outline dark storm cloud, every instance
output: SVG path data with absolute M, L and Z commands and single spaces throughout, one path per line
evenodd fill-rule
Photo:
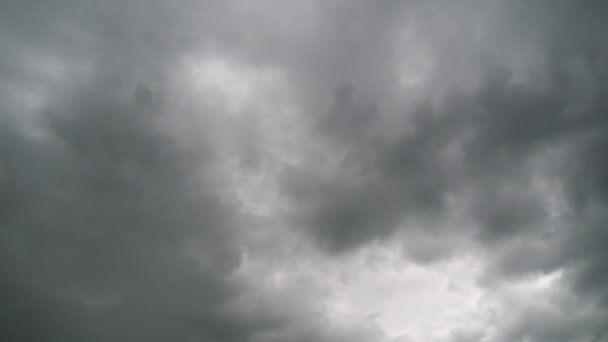
M 219 181 L 208 180 L 209 170 L 221 160 L 221 152 L 214 150 L 205 126 L 196 132 L 203 137 L 175 137 L 168 122 L 172 119 L 187 121 L 191 112 L 179 117 L 185 106 L 175 106 L 176 97 L 169 81 L 183 56 L 200 51 L 213 37 L 231 38 L 213 16 L 230 17 L 226 6 L 210 2 L 199 4 L 184 1 L 172 8 L 160 3 L 138 2 L 87 3 L 66 1 L 59 3 L 7 1 L 1 4 L 3 57 L 0 73 L 2 103 L 0 146 L 0 261 L 1 339 L 13 341 L 123 341 L 254 341 L 259 334 L 281 331 L 295 341 L 336 340 L 341 337 L 316 321 L 304 322 L 307 333 L 290 330 L 302 320 L 288 311 L 280 317 L 269 308 L 254 315 L 231 309 L 236 299 L 249 294 L 232 275 L 242 262 L 236 227 L 240 223 L 236 209 L 223 200 L 226 190 Z M 205 118 L 223 113 L 206 113 L 204 108 L 188 109 Z
M 135 96 L 129 101 L 120 100 L 110 85 L 88 84 L 81 90 L 75 89 L 70 92 L 73 96 L 57 107 L 57 113 L 46 117 L 52 142 L 42 145 L 14 132 L 5 135 L 3 147 L 2 279 L 5 322 L 5 337 L 14 340 L 50 339 L 59 340 L 80 339 L 107 340 L 128 338 L 154 340 L 177 338 L 188 340 L 197 337 L 217 338 L 230 328 L 221 326 L 241 325 L 221 315 L 220 308 L 234 290 L 225 277 L 239 264 L 239 252 L 230 241 L 231 212 L 221 204 L 209 185 L 199 191 L 192 188 L 196 163 L 204 166 L 209 160 L 197 161 L 180 153 L 176 143 L 158 129 L 155 124 L 160 108 L 153 95 L 149 98 Z M 184 246 L 189 241 L 197 241 L 197 257 L 188 254 Z M 200 317 L 201 324 L 190 323 L 183 317 Z M 37 338 L 26 334 L 40 334 Z
M 408 212 L 437 214 L 445 209 L 445 196 L 465 186 L 480 187 L 476 193 L 479 208 L 474 209 L 485 227 L 483 233 L 494 239 L 543 215 L 540 203 L 526 202 L 527 195 L 509 188 L 521 186 L 517 177 L 528 176 L 527 162 L 543 149 L 582 136 L 601 136 L 593 139 L 595 148 L 581 146 L 580 151 L 588 154 L 577 162 L 595 164 L 579 168 L 592 174 L 586 179 L 601 187 L 603 174 L 600 154 L 605 106 L 602 102 L 603 80 L 598 75 L 605 67 L 589 60 L 589 52 L 603 48 L 602 41 L 592 40 L 578 49 L 577 43 L 559 41 L 560 30 L 554 28 L 556 18 L 543 14 L 533 14 L 540 9 L 531 5 L 529 19 L 546 19 L 541 23 L 525 22 L 533 28 L 532 35 L 543 33 L 541 61 L 532 71 L 538 75 L 530 82 L 513 79 L 511 66 L 502 62 L 502 50 L 495 46 L 479 46 L 468 53 L 472 60 L 484 60 L 483 54 L 494 56 L 477 65 L 478 85 L 452 86 L 436 105 L 437 98 L 417 100 L 415 105 L 396 114 L 408 118 L 401 128 L 402 133 L 395 140 L 379 135 L 377 129 L 384 119 L 378 109 L 382 97 L 365 90 L 366 76 L 355 72 L 351 73 L 360 84 L 337 85 L 332 104 L 315 126 L 316 133 L 326 140 L 327 146 L 339 152 L 346 151 L 343 167 L 328 184 L 320 182 L 318 191 L 310 190 L 311 203 L 318 202 L 318 212 L 312 212 L 312 221 L 321 223 L 320 231 L 340 239 L 351 240 L 348 232 L 360 236 L 380 234 L 395 218 L 406 216 Z M 298 200 L 308 189 L 316 189 L 314 176 L 294 175 L 293 183 Z M 458 163 L 447 162 L 450 147 L 458 148 Z M 388 92 L 395 86 L 389 78 L 381 87 Z M 350 220 L 359 228 L 349 229 L 342 223 Z M 546 11 L 553 15 L 563 15 L 563 9 Z M 344 229 L 344 235 L 328 233 L 334 229 Z M 525 47 L 528 42 L 521 36 L 518 48 Z M 582 6 L 575 6 L 578 14 L 589 9 Z M 567 9 L 574 5 L 564 3 L 555 7 Z M 513 5 L 515 13 L 523 9 Z M 368 41 L 361 37 L 361 45 Z M 581 95 L 581 89 L 590 90 Z M 436 82 L 442 81 L 439 73 Z
M 549 308 L 533 303 L 512 313 L 511 319 L 496 323 L 494 340 L 567 341 L 605 339 L 608 314 L 603 303 L 608 302 L 608 263 L 606 217 L 608 194 L 608 131 L 606 9 L 603 1 L 543 1 L 532 4 L 521 1 L 350 1 L 285 3 L 276 1 L 178 1 L 177 5 L 158 1 L 114 1 L 104 2 L 60 1 L 4 1 L 0 7 L 0 101 L 0 297 L 0 337 L 13 341 L 124 341 L 322 341 L 383 340 L 379 332 L 357 328 L 335 331 L 324 321 L 302 316 L 309 304 L 297 297 L 253 314 L 233 303 L 250 294 L 232 275 L 243 263 L 239 212 L 224 199 L 228 186 L 207 175 L 225 157 L 210 127 L 200 127 L 201 138 L 177 137 L 166 124 L 181 113 L 169 81 L 184 58 L 206 52 L 223 53 L 254 67 L 271 65 L 284 73 L 296 108 L 309 130 L 300 147 L 322 148 L 337 167 L 327 168 L 314 160 L 286 168 L 280 183 L 290 205 L 286 218 L 289 229 L 303 230 L 331 256 L 403 233 L 406 237 L 404 256 L 425 265 L 459 253 L 458 238 L 471 239 L 487 260 L 484 286 L 562 269 L 569 294 Z M 554 220 L 535 187 L 537 174 L 559 182 L 568 210 Z M 453 341 L 482 340 L 483 331 L 454 332 Z M 261 143 L 256 135 L 247 141 L 256 160 L 263 160 Z M 204 108 L 188 108 L 203 117 L 224 116 Z M 299 308 L 280 315 L 282 304 Z
M 335 154 L 337 169 L 329 172 L 321 166 L 286 171 L 285 183 L 286 195 L 294 199 L 291 215 L 330 253 L 345 252 L 413 226 L 409 222 L 435 222 L 430 229 L 443 231 L 444 236 L 474 234 L 482 248 L 487 248 L 488 276 L 506 279 L 564 268 L 568 275 L 567 282 L 578 295 L 605 301 L 607 287 L 606 220 L 606 142 L 608 135 L 606 92 L 606 8 L 598 2 L 563 2 L 530 5 L 517 2 L 510 4 L 497 2 L 502 14 L 493 11 L 492 5 L 478 5 L 478 12 L 471 12 L 471 22 L 476 21 L 475 13 L 490 18 L 484 25 L 490 39 L 467 50 L 457 43 L 467 43 L 468 25 L 450 22 L 465 4 L 441 4 L 435 18 L 445 19 L 446 28 L 432 27 L 428 37 L 438 42 L 433 52 L 455 60 L 436 60 L 432 89 L 443 89 L 441 94 L 430 93 L 399 113 L 382 113 L 382 104 L 396 87 L 393 79 L 376 74 L 369 79 L 368 70 L 381 70 L 394 61 L 386 51 L 371 62 L 360 62 L 359 67 L 329 81 L 319 75 L 320 83 L 334 84 L 333 98 L 319 117 L 312 117 L 313 136 Z M 516 324 L 504 341 L 530 338 L 534 341 L 564 340 L 570 341 L 587 336 L 601 340 L 607 317 L 603 309 L 596 308 L 600 320 L 594 323 L 554 317 L 535 324 Z M 562 151 L 547 177 L 558 180 L 570 211 L 557 222 L 551 219 L 544 198 L 534 191 L 536 162 L 551 154 L 552 149 Z M 466 211 L 471 219 L 466 225 L 449 223 L 450 197 L 466 201 Z M 407 117 L 396 139 L 382 133 L 385 118 L 392 115 Z M 349 58 L 365 59 L 376 40 L 361 35 L 357 41 L 365 48 L 349 52 Z M 464 79 L 451 67 L 467 58 L 477 65 L 464 64 L 470 71 Z M 387 22 L 378 25 L 385 41 L 391 40 Z M 327 45 L 323 51 L 328 55 L 343 47 Z M 449 44 L 441 39 L 451 33 Z M 368 90 L 371 83 L 381 90 Z M 386 63 L 374 69 L 373 62 Z M 518 64 L 527 58 L 535 61 Z
M 312 213 L 314 225 L 323 234 L 336 239 L 332 244 L 339 250 L 343 241 L 345 247 L 352 247 L 366 240 L 397 228 L 403 218 L 409 215 L 438 215 L 447 209 L 447 196 L 472 183 L 482 185 L 476 193 L 479 208 L 475 209 L 486 228 L 482 233 L 492 239 L 504 235 L 543 212 L 537 203 L 526 199 L 526 195 L 515 191 L 504 193 L 510 187 L 517 186 L 511 174 L 540 143 L 550 139 L 550 135 L 536 135 L 529 121 L 536 120 L 536 113 L 555 113 L 558 117 L 565 106 L 543 102 L 544 93 L 536 96 L 523 89 L 500 89 L 493 100 L 488 100 L 486 94 L 457 95 L 447 99 L 441 112 L 434 111 L 430 105 L 421 105 L 406 114 L 412 119 L 403 127 L 404 133 L 394 141 L 387 141 L 367 135 L 361 117 L 371 121 L 378 118 L 372 106 L 353 108 L 348 103 L 336 104 L 328 115 L 327 124 L 319 129 L 325 132 L 341 120 L 346 122 L 328 133 L 331 143 L 346 144 L 347 153 L 343 168 L 345 174 L 356 174 L 350 179 L 339 172 L 337 179 L 318 187 L 320 191 L 305 190 L 315 188 L 313 179 L 300 178 L 302 183 L 292 190 L 299 198 L 308 192 L 317 197 L 309 202 L 317 204 L 318 211 Z M 462 161 L 450 165 L 447 160 L 450 146 L 459 145 Z M 496 85 L 483 83 L 481 93 Z M 521 108 L 510 108 L 516 102 Z M 560 129 L 549 128 L 552 134 Z

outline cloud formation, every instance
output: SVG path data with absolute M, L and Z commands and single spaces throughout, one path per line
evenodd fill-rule
M 608 337 L 608 233 L 605 227 L 608 201 L 607 118 L 608 66 L 607 9 L 602 1 L 376 1 L 307 1 L 295 3 L 267 0 L 149 2 L 133 0 L 98 3 L 66 0 L 50 4 L 34 1 L 4 1 L 0 8 L 0 108 L 0 336 L 11 341 L 356 341 L 532 341 L 606 341 Z

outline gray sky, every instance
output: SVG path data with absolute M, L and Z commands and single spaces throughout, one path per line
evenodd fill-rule
M 441 0 L 318 0 L 152 1 L 0 0 L 0 339 L 5 341 L 404 342 L 608 342 L 608 5 L 605 1 Z

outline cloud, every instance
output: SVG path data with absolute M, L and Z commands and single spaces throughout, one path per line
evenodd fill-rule
M 312 1 L 293 4 L 270 0 L 148 2 L 137 0 L 98 3 L 65 1 L 49 4 L 39 1 L 8 1 L 0 5 L 0 44 L 7 53 L 0 59 L 0 295 L 3 303 L 0 336 L 16 341 L 49 340 L 320 341 L 518 341 L 601 341 L 606 338 L 608 267 L 605 224 L 608 194 L 606 94 L 606 8 L 602 2 L 442 1 Z
M 225 198 L 229 186 L 217 173 L 223 164 L 222 143 L 204 123 L 217 126 L 222 111 L 190 102 L 191 89 L 181 89 L 186 82 L 170 72 L 196 50 L 173 40 L 189 34 L 186 28 L 171 26 L 181 13 L 163 13 L 159 4 L 126 3 L 105 6 L 83 5 L 82 16 L 70 17 L 62 7 L 39 17 L 34 3 L 3 5 L 15 9 L 15 15 L 41 20 L 31 31 L 19 26 L 11 27 L 7 49 L 20 48 L 26 51 L 7 61 L 6 75 L 18 74 L 17 81 L 5 76 L 2 86 L 24 96 L 11 101 L 3 108 L 1 180 L 2 272 L 1 281 L 3 308 L 2 337 L 11 340 L 136 340 L 163 341 L 167 340 L 254 341 L 258 334 L 291 334 L 295 340 L 337 340 L 333 333 L 315 320 L 296 324 L 298 305 L 278 316 L 276 307 L 254 307 L 255 314 L 232 310 L 234 300 L 253 295 L 255 289 L 247 289 L 233 276 L 243 261 L 238 226 L 244 224 L 236 207 Z M 45 35 L 49 46 L 41 45 L 30 36 Z M 30 44 L 44 53 L 39 57 L 29 54 Z M 57 61 L 57 68 L 46 70 L 45 60 Z M 155 18 L 170 26 L 156 27 Z M 89 42 L 80 41 L 81 33 Z

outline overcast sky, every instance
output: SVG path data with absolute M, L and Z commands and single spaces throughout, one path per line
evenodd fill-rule
M 0 0 L 0 340 L 9 342 L 190 342 L 608 342 L 608 2 L 604 0 L 293 0 Z

